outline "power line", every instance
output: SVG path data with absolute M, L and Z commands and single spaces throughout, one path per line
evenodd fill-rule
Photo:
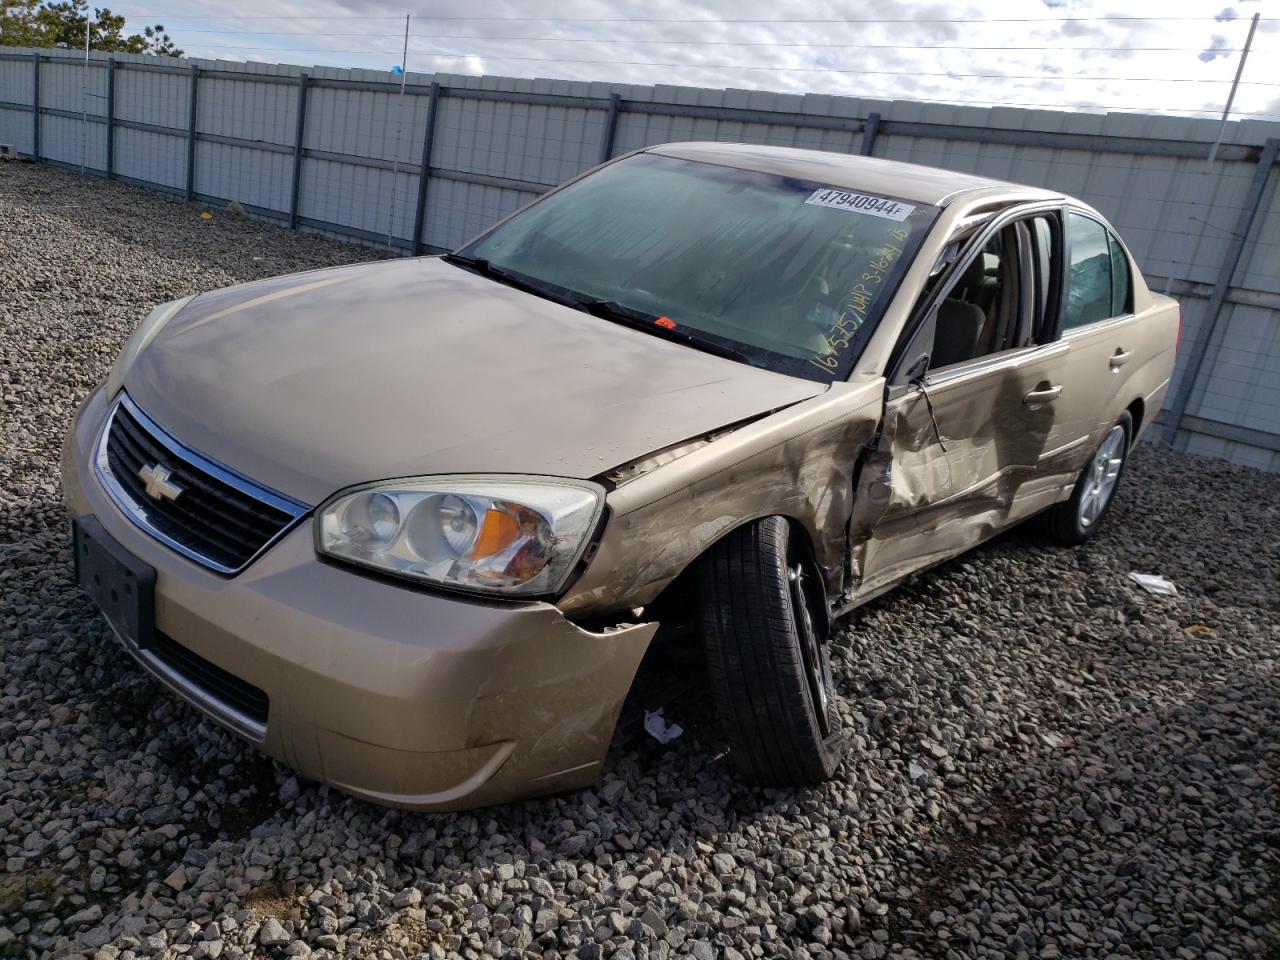
M 1044 46 L 1013 46 L 1009 45 L 981 46 L 931 45 L 921 44 L 827 44 L 759 43 L 745 42 L 737 45 L 754 46 L 794 46 L 824 48 L 862 49 L 923 50 L 952 50 L 965 52 L 980 51 L 1040 51 L 1069 52 L 1201 52 L 1203 47 L 1106 47 L 1050 45 Z M 559 40 L 563 42 L 633 42 L 674 44 L 700 41 L 658 40 L 630 41 L 618 41 L 581 38 L 487 37 L 435 35 L 437 38 L 466 39 L 479 42 L 508 41 L 533 42 L 543 40 Z M 1239 51 L 1234 48 L 1214 48 L 1214 54 L 1227 54 Z M 272 50 L 292 48 L 268 47 L 238 47 L 247 50 Z M 433 35 L 413 35 L 415 39 L 430 39 Z M 297 34 L 300 38 L 305 39 L 313 34 Z M 269 36 L 289 36 L 286 34 L 263 34 Z M 707 43 L 729 43 L 721 41 L 707 41 Z M 361 52 L 336 50 L 332 52 Z M 368 36 L 367 33 L 352 36 Z
M 127 19 L 158 19 L 175 21 L 186 20 L 203 20 L 226 21 L 230 20 L 277 21 L 302 21 L 313 22 L 325 20 L 360 21 L 401 21 L 403 16 L 349 15 L 257 15 L 217 14 L 195 15 L 176 15 L 165 13 L 137 11 L 137 12 L 116 14 Z M 424 16 L 420 19 L 431 20 L 442 18 Z
M 417 57 L 435 60 L 459 60 L 474 59 L 513 62 L 631 66 L 652 66 L 700 70 L 759 71 L 778 73 L 831 73 L 851 75 L 875 74 L 871 71 L 827 67 L 800 67 L 752 66 L 725 64 L 697 64 L 670 62 L 491 56 L 487 54 L 444 51 L 414 51 Z M 979 100 L 967 105 L 1018 106 L 1097 110 L 1130 110 L 1175 113 L 1207 113 L 1216 115 L 1219 111 L 1218 107 L 1197 109 L 1180 106 L 1140 106 L 1070 103 L 1050 103 L 1023 101 Z M 274 47 L 247 48 L 232 45 L 224 49 L 248 49 L 351 54 L 377 54 L 387 52 L 374 48 L 347 49 Z M 1237 111 L 1233 114 L 1240 116 L 1273 116 L 1264 111 Z M 966 103 L 953 98 L 931 97 L 929 102 Z M 201 45 L 205 49 L 218 49 L 218 45 Z M 913 73 L 909 75 L 924 76 L 928 74 Z
M 1015 47 L 1004 45 L 985 47 L 946 45 L 894 45 L 830 43 L 802 41 L 755 41 L 647 38 L 513 36 L 483 36 L 472 34 L 447 34 L 415 33 L 410 36 L 415 39 L 444 40 L 460 39 L 481 42 L 534 42 L 545 43 L 640 44 L 838 49 L 918 49 L 941 50 L 1050 50 L 1185 52 L 1202 52 L 1204 47 L 1072 47 L 1050 46 Z M 196 29 L 186 31 L 186 34 L 257 37 L 344 38 L 371 37 L 398 38 L 399 34 L 339 33 L 284 33 L 277 31 Z M 1214 54 L 1235 52 L 1228 48 L 1214 48 Z M 1159 78 L 1133 78 L 1138 79 L 1163 79 Z
M 879 70 L 860 70 L 856 73 L 871 76 L 900 76 L 972 79 L 1051 81 L 1190 83 L 1195 84 L 1231 84 L 1231 79 L 1218 79 L 1179 77 L 1146 77 L 1042 73 L 1024 74 L 990 73 L 967 73 L 951 71 Z M 277 50 L 282 51 L 372 53 L 384 52 L 377 48 L 357 49 L 276 47 L 244 47 L 237 45 L 199 44 L 203 48 L 214 49 Z M 411 34 L 413 39 L 465 39 L 487 44 L 490 39 L 471 36 Z M 734 67 L 714 65 L 718 69 L 808 69 L 818 72 L 826 72 L 828 68 L 798 68 Z M 611 63 L 619 61 L 577 60 L 557 58 L 545 58 L 545 62 L 588 63 Z M 301 39 L 319 36 L 334 37 L 370 37 L 366 34 L 298 34 Z M 1241 85 L 1272 87 L 1280 87 L 1280 82 L 1256 81 L 1241 81 Z M 456 54 L 461 57 L 477 56 L 492 59 L 511 59 L 478 53 Z M 191 31 L 197 33 L 235 36 L 236 32 L 214 31 Z M 252 34 L 285 38 L 293 35 L 287 34 L 257 32 Z M 799 44 L 782 43 L 767 45 L 789 47 L 806 46 Z M 535 41 L 554 40 L 558 38 L 520 38 Z M 434 51 L 419 50 L 414 52 L 436 55 Z M 647 62 L 632 61 L 630 65 L 646 65 Z M 818 47 L 837 47 L 842 45 L 819 44 Z M 393 35 L 385 35 L 388 40 L 399 39 Z M 446 50 L 438 55 L 454 55 Z M 671 66 L 666 63 L 653 63 L 658 66 Z
M 420 19 L 438 21 L 571 23 L 737 23 L 786 24 L 803 23 L 826 24 L 914 24 L 1043 23 L 1099 22 L 1208 22 L 1231 23 L 1214 17 L 1152 17 L 1130 16 L 1004 18 L 789 18 L 783 19 L 745 18 L 628 18 L 471 16 L 420 15 Z M 278 20 L 314 22 L 318 20 L 401 20 L 397 16 L 340 15 L 173 15 L 151 12 L 122 13 L 127 18 L 159 18 L 171 20 Z M 1260 22 L 1280 22 L 1280 18 L 1261 18 Z

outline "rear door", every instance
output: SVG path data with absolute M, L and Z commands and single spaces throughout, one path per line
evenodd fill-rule
M 1123 393 L 1130 372 L 1139 367 L 1143 340 L 1139 318 L 1135 317 L 1131 260 L 1114 234 L 1100 219 L 1085 210 L 1069 209 L 1065 213 L 1067 266 L 1058 338 L 1068 349 L 1052 378 L 1062 391 L 1055 403 L 1057 415 L 1041 470 L 1044 481 L 1060 490 L 1072 485 L 1104 432 L 1111 427 L 1130 398 Z
M 1060 281 L 1061 218 L 1057 208 L 1004 216 L 977 234 L 938 283 L 923 295 L 917 325 L 888 375 L 890 386 L 881 436 L 863 468 L 853 529 L 851 565 L 858 595 L 867 596 L 912 571 L 959 553 L 1051 502 L 1035 482 L 1057 427 L 1060 374 L 1069 345 L 1052 339 Z

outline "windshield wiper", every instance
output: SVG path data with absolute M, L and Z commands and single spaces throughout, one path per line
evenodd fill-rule
M 560 293 L 550 285 L 541 283 L 534 279 L 494 265 L 488 259 L 476 258 L 450 253 L 439 258 L 447 262 L 471 270 L 485 277 L 508 286 L 566 305 L 575 306 L 576 302 Z
M 692 334 L 676 326 L 668 327 L 657 323 L 660 317 L 627 306 L 616 301 L 601 299 L 583 299 L 569 304 L 592 315 L 606 320 L 635 328 L 719 356 L 753 366 L 757 365 L 748 355 L 731 347 Z
M 758 365 L 743 352 L 692 334 L 677 327 L 673 328 L 657 324 L 658 316 L 641 311 L 612 300 L 576 297 L 570 291 L 494 265 L 489 260 L 450 253 L 443 255 L 440 259 L 506 285 L 582 311 L 606 320 L 635 328 L 706 352 L 753 366 Z

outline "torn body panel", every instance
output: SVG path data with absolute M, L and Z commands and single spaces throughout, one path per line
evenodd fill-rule
M 611 518 L 589 569 L 557 604 L 571 616 L 591 616 L 647 604 L 715 542 L 741 524 L 764 516 L 787 515 L 805 528 L 831 596 L 843 591 L 848 519 L 852 508 L 855 465 L 876 431 L 883 406 L 883 380 L 868 378 L 859 382 L 834 384 L 830 391 L 720 437 L 619 487 L 608 496 Z
M 761 415 L 724 428 L 671 445 L 624 464 L 608 472 L 603 478 L 616 488 L 656 469 L 681 458 L 722 437 L 729 435 L 749 423 L 762 418 L 775 411 L 770 411 Z
M 870 451 L 858 481 L 858 497 L 850 525 L 851 569 L 856 584 L 855 599 L 880 590 L 884 585 L 971 547 L 1060 497 L 1062 484 L 1041 478 L 1041 459 L 1054 432 L 1054 405 L 1030 403 L 1025 399 L 1050 377 L 1066 350 L 1051 346 L 1024 351 L 977 368 L 939 376 L 924 389 L 912 386 L 887 403 L 882 432 L 874 450 Z

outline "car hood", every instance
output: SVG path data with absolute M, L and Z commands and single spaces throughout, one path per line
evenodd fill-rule
M 606 321 L 480 277 L 437 259 L 407 259 L 325 270 L 260 281 L 203 294 L 184 307 L 146 347 L 126 374 L 125 389 L 146 413 L 186 445 L 280 492 L 312 504 L 351 484 L 424 474 L 498 472 L 589 478 L 682 440 L 818 395 L 826 386 L 752 367 Z

